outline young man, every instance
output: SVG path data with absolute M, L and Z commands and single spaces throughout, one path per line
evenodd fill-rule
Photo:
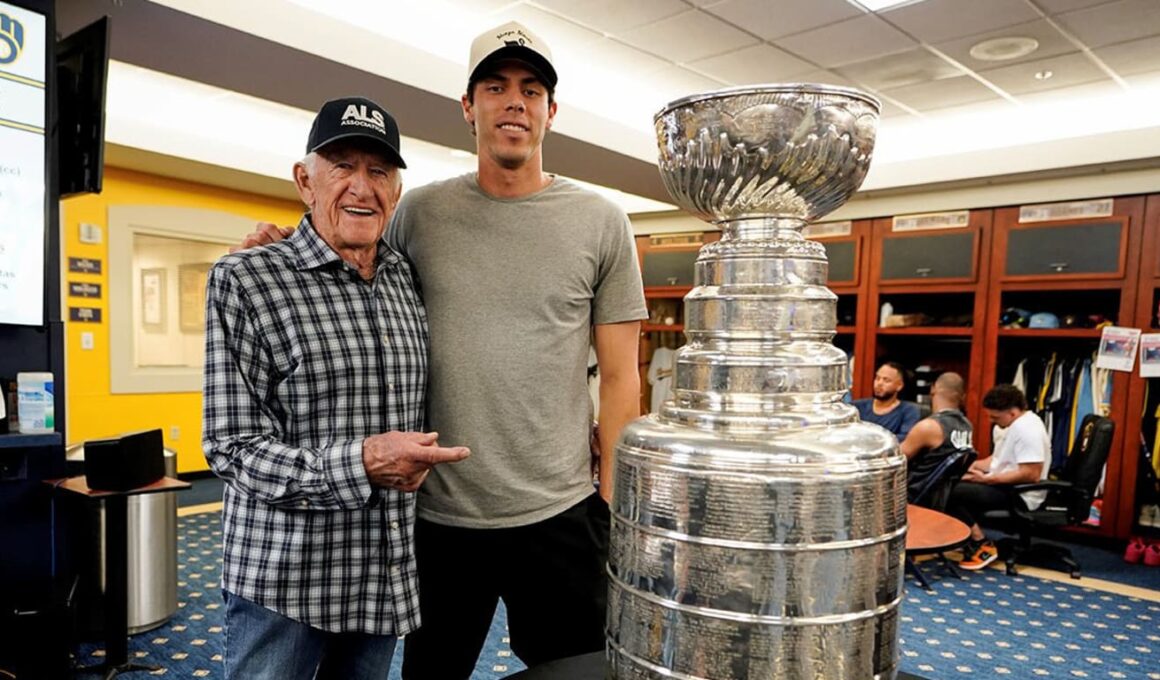
M 957 450 L 972 447 L 973 427 L 962 411 L 962 405 L 965 398 L 965 385 L 961 376 L 953 372 L 944 372 L 935 382 L 931 389 L 932 405 L 932 415 L 918 422 L 900 444 L 901 452 L 908 458 L 908 500 L 913 501 L 915 494 L 919 492 L 929 476 L 949 454 Z
M 1051 444 L 1042 420 L 1033 412 L 1029 411 L 1025 397 L 1017 387 L 1009 384 L 1000 384 L 991 389 L 983 398 L 983 406 L 992 424 L 1007 431 L 993 456 L 975 462 L 953 491 L 948 502 L 948 512 L 971 527 L 971 537 L 960 566 L 969 570 L 980 570 L 999 557 L 995 544 L 988 540 L 975 518 L 989 510 L 1009 508 L 1012 502 L 1022 503 L 1029 509 L 1036 509 L 1045 499 L 1046 491 L 1031 491 L 1018 494 L 1011 488 L 1015 485 L 1039 482 L 1047 478 L 1051 457 Z
M 916 403 L 899 400 L 899 395 L 905 385 L 906 368 L 897 362 L 889 361 L 879 366 L 876 371 L 873 384 L 873 398 L 853 400 L 853 404 L 858 410 L 863 421 L 876 423 L 893 433 L 899 441 L 903 441 L 913 426 L 920 420 L 921 414 Z
M 514 21 L 480 35 L 471 45 L 467 89 L 460 102 L 464 119 L 477 141 L 478 172 L 412 190 L 402 199 L 388 232 L 389 243 L 411 260 L 422 286 L 431 331 L 428 421 L 444 441 L 471 447 L 470 466 L 451 474 L 450 467 L 435 468 L 420 490 L 416 535 L 422 627 L 406 639 L 403 676 L 409 680 L 464 680 L 471 675 L 500 597 L 506 604 L 512 649 L 528 665 L 603 649 L 607 583 L 605 571 L 614 446 L 623 425 L 639 415 L 638 322 L 647 316 L 631 227 L 624 211 L 596 194 L 543 171 L 543 142 L 558 109 L 553 97 L 557 79 L 550 50 L 540 37 Z M 593 336 L 601 380 L 599 406 L 599 496 L 592 489 L 590 439 L 591 414 L 586 380 L 590 332 Z M 258 245 L 283 236 L 266 223 L 242 245 Z
M 222 583 L 226 606 L 225 675 L 231 679 L 352 678 L 370 680 L 386 677 L 397 638 L 414 630 L 419 622 L 413 534 L 415 491 L 434 464 L 464 459 L 467 449 L 437 447 L 435 433 L 423 433 L 427 366 L 427 334 L 423 307 L 407 264 L 381 241 L 402 189 L 396 123 L 384 109 L 365 99 L 326 102 L 315 119 L 304 158 L 292 170 L 299 194 L 309 210 L 291 237 L 272 247 L 229 255 L 216 262 L 208 277 L 203 449 L 214 472 L 225 480 L 223 523 L 224 551 Z

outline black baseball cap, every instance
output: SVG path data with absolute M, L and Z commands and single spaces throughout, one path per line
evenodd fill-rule
M 469 83 L 473 83 L 483 76 L 488 75 L 487 70 L 493 68 L 497 62 L 509 59 L 520 61 L 527 65 L 550 90 L 554 90 L 557 83 L 557 74 L 552 63 L 551 52 L 545 41 L 525 26 L 513 21 L 485 32 L 476 37 L 471 46 L 469 58 Z
M 321 108 L 315 118 L 307 142 L 307 153 L 315 152 L 327 145 L 340 140 L 359 140 L 371 143 L 399 168 L 407 167 L 399 151 L 400 139 L 398 126 L 394 118 L 382 107 L 369 99 L 358 97 L 349 97 L 328 101 Z

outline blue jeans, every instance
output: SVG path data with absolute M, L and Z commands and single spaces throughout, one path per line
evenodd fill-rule
M 375 635 L 360 633 L 330 633 L 298 622 L 236 595 L 223 591 L 226 605 L 225 618 L 225 677 L 229 680 L 306 680 L 319 679 L 386 680 L 398 638 L 392 635 Z

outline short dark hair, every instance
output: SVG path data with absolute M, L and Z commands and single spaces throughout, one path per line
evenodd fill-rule
M 1025 395 L 1019 388 L 1011 384 L 999 384 L 990 389 L 984 396 L 982 402 L 983 408 L 990 410 L 1001 411 L 1015 408 L 1025 411 L 1028 407 Z
M 896 370 L 904 384 L 909 384 L 910 382 L 907 368 L 899 362 L 893 361 L 886 361 L 879 364 L 878 369 L 885 367 L 889 367 Z

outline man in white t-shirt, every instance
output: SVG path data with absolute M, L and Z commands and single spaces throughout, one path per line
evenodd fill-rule
M 1051 461 L 1051 443 L 1042 420 L 1033 412 L 1029 411 L 1025 396 L 1019 388 L 1009 384 L 1000 384 L 991 389 L 983 398 L 983 407 L 991 422 L 1004 432 L 991 457 L 974 462 L 948 500 L 948 512 L 971 527 L 971 535 L 960 566 L 969 570 L 981 570 L 998 558 L 998 551 L 994 543 L 988 540 L 975 518 L 988 511 L 1009 508 L 1014 499 L 1014 485 L 1035 483 L 1046 479 Z M 1021 492 L 1017 498 L 1029 509 L 1036 509 L 1045 499 L 1046 491 Z

